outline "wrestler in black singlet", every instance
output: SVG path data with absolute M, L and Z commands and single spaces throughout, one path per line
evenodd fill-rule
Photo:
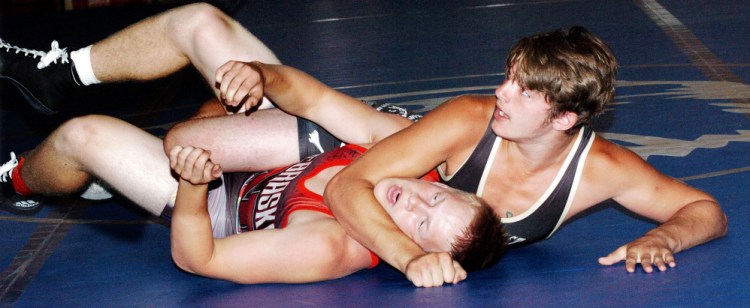
M 593 130 L 585 125 L 579 133 L 578 139 L 568 158 L 570 162 L 559 181 L 551 185 L 557 184 L 546 199 L 535 209 L 530 209 L 531 213 L 525 212 L 515 218 L 502 218 L 503 222 L 508 235 L 510 247 L 528 244 L 550 237 L 556 230 L 564 217 L 566 207 L 572 197 L 571 190 L 575 189 L 574 185 L 579 165 L 582 169 L 582 162 L 590 147 L 589 143 L 594 136 Z M 470 192 L 478 193 L 481 178 L 484 171 L 492 165 L 488 163 L 494 142 L 497 137 L 492 130 L 489 124 L 486 132 L 473 152 L 466 162 L 449 180 L 444 182 L 451 187 Z

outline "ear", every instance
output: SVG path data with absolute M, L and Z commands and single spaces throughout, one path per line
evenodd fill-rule
M 575 125 L 578 119 L 578 114 L 568 111 L 567 111 L 555 118 L 552 122 L 553 128 L 559 131 L 565 131 L 569 129 Z

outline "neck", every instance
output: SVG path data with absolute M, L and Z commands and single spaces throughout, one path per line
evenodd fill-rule
M 562 132 L 552 132 L 550 133 L 533 139 L 525 140 L 507 140 L 505 147 L 508 152 L 508 156 L 514 160 L 518 160 L 521 164 L 528 172 L 533 173 L 561 163 L 565 160 L 579 133 L 568 135 Z

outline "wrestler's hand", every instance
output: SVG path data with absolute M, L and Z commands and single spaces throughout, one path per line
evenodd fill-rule
M 462 268 L 458 262 L 454 261 L 448 253 L 428 253 L 411 261 L 407 266 L 405 272 L 407 277 L 416 287 L 427 287 L 440 286 L 446 283 L 450 283 L 455 284 L 467 278 L 467 272 Z
M 220 93 L 220 98 L 225 105 L 232 107 L 239 108 L 238 113 L 248 110 L 262 103 L 264 82 L 263 76 L 260 72 L 251 62 L 229 61 L 217 69 L 215 78 L 217 87 Z
M 609 266 L 624 260 L 626 271 L 631 273 L 635 272 L 636 266 L 639 262 L 646 273 L 652 273 L 654 266 L 663 272 L 668 268 L 674 268 L 676 265 L 673 250 L 669 248 L 666 240 L 655 235 L 649 234 L 632 242 L 622 246 L 607 256 L 599 258 L 599 264 Z
M 189 146 L 186 147 L 176 146 L 170 152 L 169 158 L 170 160 L 170 167 L 184 180 L 189 182 L 194 185 L 206 184 L 220 177 L 222 172 L 220 166 L 210 161 L 210 152 L 206 151 L 202 149 Z

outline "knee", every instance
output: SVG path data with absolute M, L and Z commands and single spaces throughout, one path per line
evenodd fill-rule
M 183 146 L 190 143 L 185 141 L 186 136 L 186 132 L 185 128 L 187 125 L 183 122 L 175 125 L 170 129 L 164 137 L 163 142 L 163 149 L 166 155 L 169 155 L 170 150 L 174 147 L 178 145 Z
M 212 33 L 217 26 L 226 28 L 230 17 L 214 6 L 206 3 L 195 3 L 177 8 L 170 14 L 166 24 L 167 29 L 167 33 L 178 36 L 195 35 L 202 33 Z
M 106 120 L 107 116 L 92 115 L 74 118 L 69 120 L 60 126 L 56 132 L 52 136 L 52 142 L 55 148 L 58 152 L 75 153 L 81 152 L 95 147 L 97 140 L 106 136 L 102 132 L 104 125 L 100 125 Z

